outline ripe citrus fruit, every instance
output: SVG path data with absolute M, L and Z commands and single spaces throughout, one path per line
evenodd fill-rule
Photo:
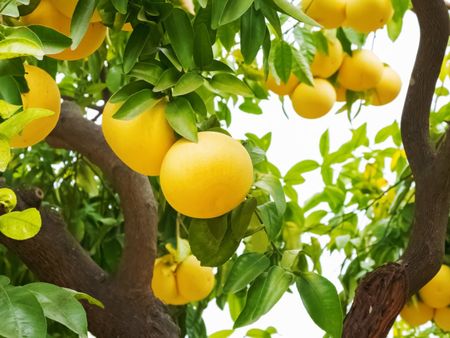
M 410 302 L 406 304 L 400 313 L 400 315 L 404 321 L 408 323 L 412 327 L 416 327 L 423 324 L 427 322 L 433 318 L 434 309 L 430 307 L 422 302 L 417 301 L 415 302 Z
M 174 132 L 166 120 L 165 115 L 166 102 L 161 100 L 158 104 L 130 120 L 119 120 L 112 117 L 118 110 L 121 104 L 114 104 L 109 102 L 105 105 L 103 113 L 102 127 L 105 138 L 107 142 L 116 155 L 127 165 L 132 169 L 144 175 L 151 176 L 155 176 L 159 175 L 162 161 L 168 150 L 176 140 Z
M 52 4 L 51 0 L 41 0 L 39 4 L 33 12 L 23 17 L 23 22 L 28 25 L 42 25 L 53 29 L 67 36 L 70 36 L 70 25 L 71 19 L 61 14 Z M 90 23 L 85 35 L 79 45 L 75 50 L 71 50 L 70 47 L 59 53 L 50 55 L 50 57 L 60 60 L 76 60 L 86 58 L 97 50 L 103 42 L 106 36 L 106 27 L 100 23 Z
M 301 5 L 302 10 L 309 16 L 323 26 L 328 29 L 336 28 L 342 25 L 345 19 L 345 9 L 347 0 L 302 0 Z
M 390 67 L 384 66 L 382 75 L 381 79 L 370 94 L 369 99 L 370 103 L 377 106 L 386 104 L 394 100 L 398 95 L 400 91 L 401 87 L 401 80 L 399 75 Z
M 314 86 L 310 86 L 306 84 L 302 83 L 298 85 L 290 97 L 292 102 L 293 107 L 297 114 L 305 118 L 313 119 L 318 118 L 328 113 L 332 108 L 336 100 L 336 93 L 333 86 L 326 80 L 318 78 L 314 79 Z
M 181 297 L 190 301 L 198 301 L 207 297 L 213 289 L 215 280 L 212 268 L 208 267 L 203 267 L 195 256 L 191 255 L 178 265 L 176 272 L 176 278 L 178 290 Z
M 177 268 L 177 264 L 173 260 L 172 255 L 168 254 L 155 260 L 153 275 L 151 285 L 153 292 L 156 297 L 162 301 L 167 304 L 176 305 L 180 305 L 188 303 L 189 301 L 185 299 L 179 294 L 177 284 L 175 273 Z
M 160 181 L 162 190 L 169 204 L 177 211 L 188 216 L 198 218 L 213 218 L 224 214 L 236 207 L 243 201 L 253 182 L 253 169 L 250 157 L 246 150 L 240 143 L 229 136 L 216 132 L 199 132 L 197 143 L 182 139 L 176 142 L 170 149 L 166 155 L 161 166 Z
M 277 83 L 274 77 L 270 74 L 269 73 L 266 83 L 267 89 L 275 93 L 280 96 L 289 95 L 294 91 L 299 82 L 297 78 L 294 74 L 291 74 L 289 78 L 287 83 L 282 83 L 284 82 Z
M 376 30 L 384 26 L 389 21 L 393 14 L 393 9 L 391 0 L 347 0 L 346 9 L 346 17 L 345 24 L 356 30 L 364 33 L 368 33 Z
M 353 52 L 353 56 L 346 55 L 340 68 L 338 75 L 338 82 L 346 88 L 355 91 L 364 91 L 375 87 L 381 79 L 383 71 L 383 65 L 379 58 L 372 52 L 368 50 L 358 50 Z
M 450 308 L 446 307 L 442 308 L 440 308 L 435 310 L 434 319 L 435 324 L 442 330 L 445 331 L 450 331 Z
M 122 31 L 128 32 L 132 32 L 133 31 L 133 27 L 132 27 L 131 23 L 127 22 L 122 26 Z
M 436 308 L 442 308 L 448 306 L 450 303 L 450 269 L 447 265 L 442 265 L 440 269 L 436 275 L 419 291 L 419 294 L 424 303 L 431 307 Z
M 344 55 L 341 43 L 336 39 L 328 39 L 328 53 L 326 53 L 319 51 L 315 54 L 311 67 L 312 74 L 316 77 L 327 78 L 334 74 L 338 70 L 342 63 Z
M 336 93 L 336 101 L 339 102 L 345 102 L 346 100 L 346 93 L 347 89 L 342 86 L 343 85 L 337 84 L 334 86 Z
M 23 129 L 20 135 L 13 137 L 10 142 L 10 146 L 19 148 L 31 146 L 43 140 L 53 130 L 56 125 L 60 115 L 61 103 L 61 98 L 59 89 L 54 79 L 46 72 L 40 68 L 30 65 L 25 65 L 25 78 L 29 88 L 28 92 L 22 94 L 23 107 L 25 111 L 28 108 L 41 108 L 53 111 L 55 114 L 34 120 Z
M 71 18 L 74 12 L 76 6 L 78 2 L 78 0 L 50 0 L 54 7 L 62 14 L 68 18 Z M 100 16 L 97 10 L 95 10 L 91 19 L 90 22 L 98 22 L 102 21 Z

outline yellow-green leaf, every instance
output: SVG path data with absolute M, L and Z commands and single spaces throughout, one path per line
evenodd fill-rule
M 17 198 L 13 190 L 12 190 L 8 188 L 0 188 L 0 204 L 3 208 L 6 213 L 7 213 L 14 209 L 17 203 Z
M 11 212 L 7 214 L 0 216 L 0 231 L 6 236 L 15 240 L 24 240 L 29 239 L 35 236 L 39 231 L 41 227 L 42 223 L 41 217 L 39 212 L 36 208 L 31 208 L 23 211 L 19 211 Z
M 0 123 L 0 134 L 4 135 L 9 139 L 17 135 L 23 130 L 26 125 L 35 120 L 42 117 L 49 116 L 54 114 L 54 112 L 46 109 L 38 108 L 29 108 L 14 115 L 4 122 Z
M 4 119 L 8 119 L 10 117 L 19 110 L 20 106 L 9 103 L 3 100 L 0 100 L 0 117 Z
M 8 165 L 11 160 L 11 154 L 9 140 L 4 135 L 0 134 L 0 172 L 4 172 L 6 169 Z

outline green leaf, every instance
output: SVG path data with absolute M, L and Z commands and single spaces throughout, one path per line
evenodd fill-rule
M 339 188 L 337 186 L 327 185 L 324 190 L 324 192 L 328 198 L 327 201 L 329 205 L 333 212 L 337 212 L 343 205 L 345 200 L 345 192 L 343 191 Z
M 301 174 L 312 171 L 316 169 L 320 166 L 316 161 L 310 160 L 305 160 L 300 162 L 299 162 L 293 166 L 289 170 L 284 177 L 284 182 L 287 184 L 293 185 L 300 184 L 304 182 L 304 179 Z
M 76 184 L 82 189 L 91 197 L 96 197 L 99 193 L 99 189 L 97 181 L 95 179 L 95 174 L 91 168 L 87 165 L 85 161 L 77 161 L 77 167 Z
M 237 19 L 243 15 L 250 7 L 254 1 L 255 0 L 228 0 L 225 7 L 220 19 L 220 25 L 224 25 L 229 23 Z
M 54 112 L 46 109 L 36 108 L 29 108 L 25 110 L 14 115 L 4 122 L 0 123 L 0 133 L 10 139 L 20 133 L 26 125 L 35 120 L 46 116 L 50 116 L 54 114 Z
M 137 62 L 130 72 L 129 75 L 138 79 L 143 80 L 153 85 L 157 84 L 163 72 L 163 68 L 159 65 L 155 63 L 149 62 Z
M 273 0 L 274 3 L 285 13 L 295 19 L 310 25 L 317 26 L 321 27 L 320 26 L 319 24 L 304 13 L 301 11 L 300 6 L 295 6 L 292 4 L 287 0 Z
M 210 335 L 208 338 L 229 338 L 234 332 L 234 330 L 220 330 L 222 331 L 218 331 Z
M 32 41 L 22 38 L 8 38 L 0 41 L 0 60 L 13 58 L 21 56 L 33 56 L 41 60 L 45 53 L 41 46 Z
M 256 205 L 256 199 L 249 199 L 242 203 L 238 208 L 234 210 L 230 222 L 227 214 L 216 218 L 208 219 L 192 219 L 189 231 L 189 242 L 191 246 L 192 253 L 201 261 L 202 265 L 209 266 L 219 266 L 223 264 L 234 254 L 246 232 Z
M 153 89 L 154 92 L 159 92 L 167 89 L 173 86 L 177 83 L 179 78 L 181 74 L 174 68 L 169 68 L 162 73 L 159 80 Z
M 325 278 L 315 273 L 308 272 L 306 273 L 302 273 L 300 277 L 297 278 L 297 288 L 306 309 L 314 322 L 331 336 L 335 338 L 341 338 L 342 330 L 343 317 L 341 304 L 335 286 Z
M 379 143 L 383 142 L 389 138 L 391 136 L 394 140 L 394 136 L 399 135 L 400 131 L 397 120 L 396 122 L 395 120 L 392 124 L 385 127 L 378 131 L 378 132 L 375 137 L 375 143 Z
M 234 293 L 239 291 L 243 289 L 250 283 L 254 280 L 270 266 L 270 260 L 265 255 L 258 253 L 247 253 L 238 257 L 234 263 L 228 275 L 227 279 L 223 288 L 223 293 Z
M 14 105 L 3 100 L 0 100 L 0 117 L 3 119 L 7 119 L 13 115 L 15 113 L 22 107 L 18 105 Z
M 274 7 L 269 3 L 265 1 L 259 1 L 260 9 L 262 12 L 264 16 L 270 23 L 275 31 L 276 34 L 278 38 L 282 38 L 282 32 L 280 19 Z
M 185 70 L 189 69 L 192 65 L 194 49 L 194 35 L 192 25 L 187 13 L 179 8 L 174 8 L 169 16 L 164 21 L 164 25 L 165 27 L 173 48 L 178 59 Z
M 111 2 L 116 10 L 120 13 L 122 14 L 126 14 L 127 13 L 128 1 L 129 0 L 111 0 Z
M 44 283 L 32 283 L 23 287 L 33 294 L 41 305 L 46 317 L 62 324 L 77 334 L 81 337 L 87 337 L 87 319 L 85 311 L 80 302 L 75 298 L 73 294 L 65 289 L 52 284 Z
M 5 135 L 0 134 L 0 172 L 4 172 L 6 169 L 8 165 L 11 160 L 11 154 L 9 140 Z
M 211 0 L 212 5 L 211 12 L 211 27 L 212 29 L 216 29 L 219 27 L 219 23 L 224 11 L 226 6 L 228 2 L 228 0 Z
M 72 44 L 71 49 L 76 49 L 79 45 L 84 36 L 87 31 L 93 14 L 96 6 L 96 1 L 90 0 L 78 0 L 71 20 L 70 33 L 71 31 Z
M 129 73 L 134 66 L 137 62 L 147 42 L 150 37 L 152 29 L 150 25 L 138 24 L 133 30 L 131 34 L 125 47 L 123 58 L 123 67 L 124 73 Z
M 274 66 L 276 73 L 283 83 L 287 83 L 291 74 L 292 64 L 292 53 L 290 45 L 281 39 L 279 42 L 275 44 L 273 52 L 273 56 Z
M 286 207 L 286 201 L 283 189 L 280 180 L 274 176 L 270 174 L 264 174 L 259 177 L 259 179 L 255 182 L 255 186 L 260 188 L 266 191 L 270 194 L 274 201 L 276 205 L 277 210 L 280 215 L 284 214 Z
M 39 303 L 31 292 L 22 287 L 13 287 L 9 286 L 5 287 L 0 283 L 0 316 L 1 320 L 0 331 L 0 336 L 8 338 L 46 338 L 47 327 L 46 320 L 42 309 Z
M 194 48 L 193 55 L 195 63 L 201 69 L 211 64 L 213 60 L 213 54 L 212 45 L 210 39 L 210 34 L 206 25 L 206 24 L 202 23 L 197 26 L 195 30 L 194 39 Z
M 314 81 L 313 82 L 313 77 L 309 63 L 306 57 L 299 51 L 293 48 L 292 49 L 292 72 L 296 75 L 300 82 L 307 83 L 305 84 L 313 85 Z
M 131 120 L 145 111 L 150 109 L 158 103 L 162 99 L 157 97 L 156 97 L 152 90 L 148 89 L 142 89 L 132 95 L 124 102 L 113 116 L 114 119 L 125 120 Z
M 173 96 L 179 96 L 187 94 L 192 92 L 199 88 L 199 87 L 203 85 L 204 81 L 203 77 L 197 73 L 193 72 L 190 72 L 183 74 L 173 88 Z
M 253 93 L 249 87 L 243 82 L 235 76 L 231 74 L 225 73 L 219 73 L 214 75 L 209 84 L 215 89 L 219 91 L 224 93 L 238 95 L 246 97 L 250 97 L 253 96 Z
M 197 142 L 198 140 L 196 121 L 195 114 L 190 103 L 187 99 L 182 97 L 178 97 L 169 102 L 166 108 L 165 114 L 168 122 L 173 129 L 179 134 L 185 138 L 193 142 Z
M 241 51 L 244 58 L 246 64 L 251 64 L 255 58 L 262 44 L 263 44 L 267 29 L 266 26 L 264 17 L 261 11 L 256 11 L 253 5 L 241 18 L 241 29 L 240 33 L 241 39 Z
M 293 280 L 293 275 L 282 268 L 278 266 L 272 266 L 267 274 L 264 274 L 257 278 L 248 291 L 247 300 L 244 308 L 237 319 L 234 324 L 234 328 L 236 328 L 251 324 L 257 320 L 274 306 L 288 289 Z
M 58 53 L 71 46 L 72 40 L 68 37 L 50 28 L 43 26 L 35 25 L 26 26 L 35 33 L 39 38 L 42 43 L 42 47 L 45 54 L 54 54 Z
M 257 210 L 260 217 L 265 227 L 267 235 L 271 240 L 275 240 L 279 234 L 281 230 L 282 226 L 282 216 L 278 212 L 276 206 L 274 202 L 268 202 L 258 206 Z
M 321 136 L 320 140 L 320 144 L 319 147 L 321 156 L 324 158 L 329 154 L 329 130 L 327 129 Z
M 130 83 L 126 85 L 121 88 L 111 96 L 110 101 L 112 103 L 118 103 L 124 101 L 137 92 L 138 92 L 144 89 L 148 89 L 150 86 L 144 81 L 140 80 L 138 81 L 130 82 Z
M 24 240 L 29 239 L 35 236 L 39 231 L 41 227 L 42 223 L 41 217 L 39 211 L 34 208 L 30 208 L 23 211 L 16 211 L 5 214 L 0 216 L 0 231 L 6 236 L 12 239 L 17 240 Z

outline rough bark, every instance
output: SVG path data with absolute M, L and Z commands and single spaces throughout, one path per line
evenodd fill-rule
M 395 319 L 409 297 L 415 293 L 435 275 L 442 264 L 450 205 L 450 130 L 437 150 L 431 142 L 429 132 L 430 108 L 437 79 L 447 44 L 449 33 L 449 19 L 446 4 L 443 0 L 413 0 L 413 5 L 419 21 L 421 36 L 415 64 L 412 73 L 402 115 L 401 129 L 404 146 L 416 183 L 415 204 L 415 212 L 408 246 L 399 262 L 385 265 L 368 274 L 360 283 L 352 306 L 345 320 L 343 337 L 349 338 L 360 337 L 368 337 L 373 338 L 386 337 Z
M 42 192 L 38 189 L 16 191 L 19 198 L 18 210 L 30 207 L 38 207 L 43 221 L 43 225 L 38 235 L 28 241 L 15 241 L 0 235 L 0 242 L 16 253 L 37 277 L 41 280 L 87 293 L 103 302 L 105 309 L 84 304 L 88 314 L 89 330 L 98 337 L 147 337 L 155 338 L 179 336 L 179 330 L 166 312 L 166 308 L 154 297 L 150 289 L 152 274 L 152 268 L 156 253 L 157 214 L 156 205 L 148 179 L 128 169 L 114 154 L 107 145 L 98 126 L 83 118 L 77 104 L 64 102 L 62 108 L 61 118 L 57 126 L 47 140 L 50 145 L 76 151 L 85 156 L 101 169 L 119 195 L 125 221 L 125 247 L 117 274 L 111 277 L 94 262 L 69 232 L 63 219 L 51 209 L 40 207 Z

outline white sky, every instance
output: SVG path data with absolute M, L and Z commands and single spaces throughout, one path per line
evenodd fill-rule
M 261 136 L 270 131 L 272 132 L 272 144 L 268 152 L 269 160 L 280 168 L 283 175 L 294 164 L 305 159 L 314 159 L 320 162 L 319 143 L 320 136 L 326 129 L 330 129 L 330 141 L 331 149 L 335 150 L 350 137 L 350 124 L 345 113 L 337 115 L 331 113 L 317 120 L 309 120 L 299 117 L 292 109 L 289 101 L 285 104 L 289 119 L 285 117 L 281 109 L 281 104 L 276 96 L 272 96 L 271 100 L 263 102 L 262 106 L 264 113 L 260 115 L 253 115 L 244 113 L 237 109 L 233 112 L 233 120 L 230 131 L 235 138 L 243 138 L 247 131 Z M 419 38 L 419 32 L 416 18 L 413 13 L 408 12 L 405 17 L 403 30 L 398 40 L 394 44 L 390 41 L 385 30 L 377 32 L 373 50 L 383 62 L 388 64 L 399 73 L 403 82 L 402 91 L 395 101 L 387 105 L 379 107 L 365 107 L 354 121 L 355 128 L 367 121 L 369 139 L 373 140 L 377 131 L 396 120 L 400 121 L 402 106 L 406 93 L 407 85 L 413 65 Z M 270 326 L 276 327 L 278 331 L 277 337 L 296 338 L 315 338 L 323 337 L 324 332 L 314 324 L 304 308 L 295 286 L 292 286 L 292 294 L 287 293 L 273 309 L 254 324 L 235 331 L 231 337 L 244 337 L 246 332 L 251 328 L 257 328 L 264 329 Z M 226 329 L 231 329 L 233 325 L 227 306 L 223 312 L 212 301 L 204 314 L 204 318 L 209 334 Z M 337 255 L 330 257 L 325 254 L 322 261 L 324 275 L 334 283 L 337 288 L 341 290 L 338 280 L 339 270 L 341 261 Z M 321 181 L 317 174 L 306 175 L 306 182 L 298 188 L 300 200 L 306 199 L 317 191 L 321 185 Z M 371 49 L 372 35 L 368 40 L 367 48 Z M 335 111 L 341 106 L 336 104 Z

